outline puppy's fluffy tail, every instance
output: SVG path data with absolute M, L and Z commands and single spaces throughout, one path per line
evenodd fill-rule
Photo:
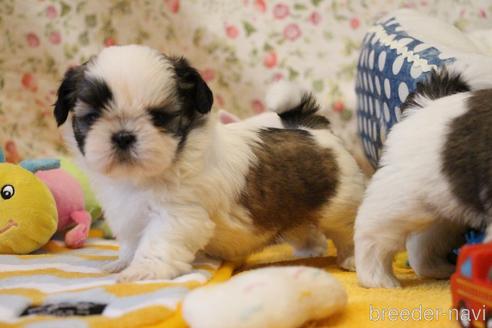
M 409 95 L 401 107 L 402 113 L 403 113 L 410 108 L 421 108 L 426 106 L 429 101 L 452 95 L 458 93 L 470 91 L 470 87 L 463 77 L 461 73 L 450 71 L 446 68 L 444 68 L 437 70 L 433 70 L 425 80 L 417 83 L 415 91 L 409 94 Z
M 266 103 L 268 110 L 275 112 L 279 115 L 284 125 L 289 128 L 295 128 L 304 127 L 316 129 L 321 129 L 328 128 L 330 124 L 329 120 L 325 117 L 318 114 L 319 106 L 314 96 L 310 93 L 305 91 L 297 84 L 293 82 L 281 81 L 271 86 L 267 93 L 266 99 Z
M 430 101 L 458 93 L 492 88 L 492 59 L 488 57 L 480 55 L 473 55 L 467 54 L 466 56 L 458 57 L 456 61 L 448 66 L 433 70 L 426 79 L 417 83 L 416 90 L 409 95 L 406 100 L 401 106 L 402 112 L 409 108 L 422 108 Z

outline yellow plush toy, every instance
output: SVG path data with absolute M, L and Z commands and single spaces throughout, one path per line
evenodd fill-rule
M 46 185 L 25 167 L 32 168 L 34 161 L 26 162 L 27 165 L 21 166 L 8 163 L 4 163 L 3 153 L 0 148 L 0 254 L 26 254 L 36 250 L 45 244 L 53 235 L 57 228 L 57 210 L 54 198 Z

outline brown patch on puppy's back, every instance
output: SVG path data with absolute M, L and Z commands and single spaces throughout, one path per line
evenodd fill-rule
M 453 194 L 466 206 L 480 213 L 489 213 L 492 209 L 492 106 L 492 89 L 473 92 L 466 102 L 468 109 L 464 114 L 455 118 L 450 124 L 450 128 L 442 152 L 442 163 L 441 170 L 450 183 Z
M 241 197 L 241 202 L 249 211 L 255 224 L 264 229 L 273 229 L 279 231 L 292 228 L 306 222 L 316 222 L 319 217 L 319 211 L 336 192 L 338 184 L 338 166 L 334 155 L 330 149 L 320 147 L 314 140 L 309 132 L 303 130 L 277 129 L 264 129 L 259 132 L 261 141 L 253 146 L 253 151 L 257 158 L 257 162 L 251 167 L 246 179 L 246 185 Z

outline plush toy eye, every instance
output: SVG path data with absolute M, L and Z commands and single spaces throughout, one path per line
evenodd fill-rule
M 15 192 L 15 190 L 13 186 L 11 185 L 7 185 L 3 186 L 0 192 L 1 197 L 5 200 L 12 198 Z

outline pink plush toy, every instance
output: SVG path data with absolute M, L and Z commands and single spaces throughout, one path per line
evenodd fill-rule
M 64 238 L 66 246 L 70 248 L 77 248 L 82 247 L 88 236 L 91 223 L 91 216 L 85 209 L 84 195 L 81 187 L 78 181 L 68 173 L 62 169 L 52 169 L 54 170 L 39 171 L 34 174 L 43 181 L 47 185 L 54 197 L 58 212 L 58 232 L 63 232 L 67 231 Z

